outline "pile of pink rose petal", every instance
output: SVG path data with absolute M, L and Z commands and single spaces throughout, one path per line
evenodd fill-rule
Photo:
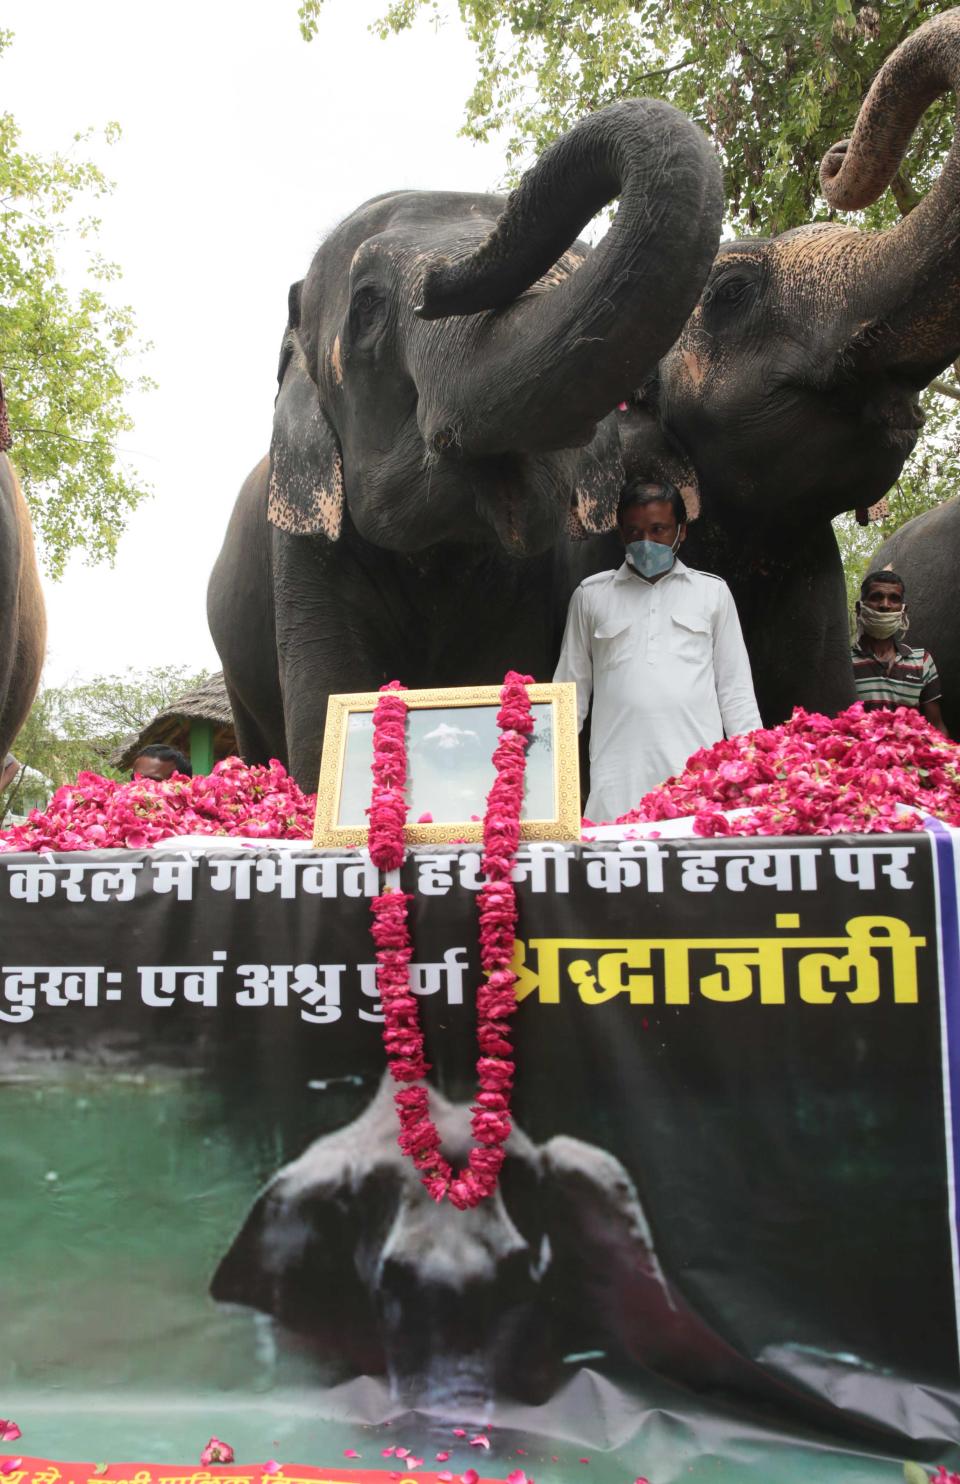
M 23 851 L 75 851 L 113 847 L 143 849 L 175 835 L 229 835 L 262 838 L 311 839 L 316 796 L 305 795 L 276 759 L 263 766 L 248 766 L 235 756 L 217 763 L 211 774 L 189 778 L 177 775 L 161 783 L 138 777 L 122 784 L 88 772 L 79 773 L 76 783 L 62 786 L 54 794 L 45 811 L 33 810 L 24 823 L 0 831 L 0 853 Z
M 859 703 L 833 718 L 797 709 L 787 723 L 721 741 L 692 755 L 683 773 L 654 789 L 616 823 L 630 824 L 693 816 L 696 835 L 819 835 L 917 830 L 924 814 L 960 826 L 960 748 L 927 723 L 918 711 L 907 708 L 866 712 Z M 730 810 L 746 810 L 733 820 L 724 816 Z

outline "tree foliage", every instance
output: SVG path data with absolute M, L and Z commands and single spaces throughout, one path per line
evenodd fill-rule
M 169 708 L 173 700 L 209 680 L 208 672 L 192 672 L 183 667 L 165 666 L 138 673 L 129 669 L 122 675 L 99 676 L 89 681 L 57 687 L 42 687 L 14 746 L 18 761 L 48 781 L 47 796 L 58 786 L 74 780 L 80 770 L 87 770 L 112 778 L 122 777 L 109 762 L 112 754 L 132 734 L 139 733 L 155 715 Z M 5 792 L 0 792 L 0 823 L 7 814 L 21 813 L 24 793 L 31 780 L 21 774 Z
M 128 369 L 138 350 L 132 309 L 114 304 L 106 289 L 119 277 L 119 268 L 99 255 L 94 245 L 100 221 L 86 210 L 113 188 L 98 166 L 77 154 L 90 143 L 91 133 L 76 134 L 71 151 L 46 158 L 23 150 L 18 126 L 10 113 L 0 113 L 0 362 L 13 442 L 11 453 L 27 497 L 45 564 L 54 576 L 60 575 L 70 550 L 82 549 L 90 562 L 111 558 L 131 512 L 149 492 L 125 466 L 117 440 L 133 426 L 123 402 L 130 389 L 150 385 L 148 378 L 131 376 Z M 84 283 L 72 292 L 64 284 L 64 257 L 83 243 Z M 0 32 L 0 57 L 12 39 L 10 32 Z M 109 125 L 104 136 L 108 144 L 119 135 L 117 125 Z
M 868 5 L 861 0 L 459 0 L 458 10 L 477 52 L 478 78 L 466 106 L 465 133 L 479 139 L 506 132 L 508 159 L 514 167 L 527 162 L 582 115 L 626 96 L 657 96 L 674 104 L 711 134 L 724 163 L 728 222 L 738 231 L 778 232 L 826 212 L 816 195 L 821 155 L 837 140 L 848 136 L 862 98 L 883 60 L 908 33 L 936 12 L 952 8 L 949 0 L 902 0 Z M 914 141 L 896 190 L 903 207 L 922 194 L 952 135 L 952 108 L 945 102 L 930 112 Z M 409 28 L 421 13 L 441 19 L 453 14 L 453 0 L 390 0 L 374 29 L 382 36 Z M 307 38 L 317 31 L 324 0 L 301 0 L 300 27 Z M 898 208 L 890 201 L 881 210 L 889 216 Z

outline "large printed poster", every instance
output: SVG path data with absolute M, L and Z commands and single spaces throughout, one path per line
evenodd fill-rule
M 380 877 L 361 853 L 220 850 L 5 857 L 0 864 L 0 1158 L 4 1241 L 0 1280 L 0 1411 L 30 1421 L 29 1452 L 54 1457 L 189 1459 L 213 1431 L 263 1457 L 330 1465 L 353 1446 L 369 1468 L 400 1430 L 427 1459 L 450 1449 L 455 1424 L 487 1425 L 507 1469 L 523 1456 L 540 1483 L 589 1467 L 593 1480 L 894 1480 L 907 1456 L 949 1461 L 960 1430 L 955 1211 L 944 971 L 956 974 L 955 947 L 943 911 L 948 852 L 924 834 L 835 840 L 626 842 L 587 847 L 531 846 L 521 852 L 515 1129 L 497 1198 L 468 1214 L 431 1203 L 399 1152 L 381 1041 L 368 909 Z M 445 1149 L 463 1159 L 469 1146 L 479 855 L 465 848 L 414 852 L 401 879 L 414 896 L 415 969 Z M 831 1460 L 829 1474 L 810 1474 L 812 1457 Z

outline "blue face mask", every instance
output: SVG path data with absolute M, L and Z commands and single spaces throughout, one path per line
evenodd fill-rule
M 680 531 L 672 546 L 645 540 L 633 541 L 626 545 L 626 560 L 643 577 L 649 579 L 664 575 L 673 567 L 677 550 L 680 542 Z

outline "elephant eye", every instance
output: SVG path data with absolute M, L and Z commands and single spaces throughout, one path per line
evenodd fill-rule
M 357 289 L 353 296 L 351 308 L 352 313 L 361 324 L 368 322 L 376 313 L 380 306 L 382 301 L 380 296 L 373 287 L 367 285 Z
M 756 282 L 753 278 L 734 274 L 728 274 L 708 286 L 703 296 L 703 304 L 726 308 L 743 305 L 756 288 Z

